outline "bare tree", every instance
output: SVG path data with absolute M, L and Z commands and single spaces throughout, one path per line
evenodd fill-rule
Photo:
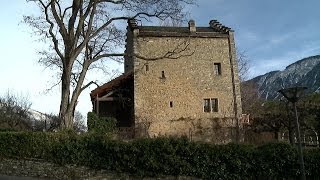
M 248 80 L 249 76 L 250 63 L 245 51 L 243 51 L 237 50 L 237 54 L 236 58 L 237 56 L 238 69 L 240 81 L 243 82 L 247 80 Z
M 249 75 L 250 63 L 245 51 L 242 51 L 237 48 L 237 60 L 239 76 L 241 84 L 241 94 L 242 108 L 244 113 L 249 113 L 252 109 L 254 105 L 258 100 L 258 89 L 257 85 L 253 82 L 251 81 L 247 81 L 249 77 Z
M 75 0 L 71 1 L 61 0 L 27 0 L 35 3 L 40 9 L 40 16 L 24 16 L 24 22 L 31 26 L 36 34 L 44 40 L 51 41 L 48 50 L 40 52 L 41 57 L 40 62 L 48 67 L 58 69 L 60 80 L 55 84 L 61 84 L 61 98 L 59 116 L 62 120 L 61 127 L 65 129 L 71 129 L 73 125 L 74 114 L 78 98 L 82 91 L 96 82 L 93 81 L 87 82 L 86 77 L 88 70 L 99 67 L 100 62 L 112 59 L 120 62 L 125 53 L 119 52 L 119 49 L 123 49 L 124 39 L 124 34 L 121 28 L 121 21 L 125 21 L 135 19 L 151 20 L 155 18 L 163 20 L 170 19 L 177 21 L 182 20 L 185 15 L 183 11 L 185 5 L 189 4 L 193 4 L 194 0 Z
M 79 111 L 75 111 L 74 118 L 73 129 L 77 132 L 85 132 L 87 128 L 86 128 L 84 120 L 85 118 Z
M 13 92 L 8 91 L 3 97 L 0 97 L 0 128 L 4 128 L 18 130 L 31 130 L 31 120 L 29 114 L 29 110 L 31 106 L 31 102 L 30 102 L 28 97 L 24 95 L 20 95 Z
M 243 112 L 247 114 L 248 113 L 252 113 L 252 110 L 254 113 L 254 108 L 256 104 L 256 103 L 260 103 L 258 88 L 255 82 L 250 81 L 246 81 L 241 83 L 241 96 L 242 106 Z

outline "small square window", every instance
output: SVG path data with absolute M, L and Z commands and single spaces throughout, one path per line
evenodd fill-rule
M 204 104 L 203 111 L 206 112 L 218 112 L 218 99 L 216 98 L 210 98 L 212 99 L 207 98 L 209 99 L 204 99 Z
M 221 75 L 222 74 L 221 71 L 221 63 L 214 63 L 214 74 L 217 75 Z

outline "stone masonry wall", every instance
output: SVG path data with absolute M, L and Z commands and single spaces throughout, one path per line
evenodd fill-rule
M 148 132 L 149 136 L 168 135 L 185 135 L 196 139 L 220 143 L 226 143 L 231 141 L 234 134 L 234 130 L 237 125 L 235 112 L 239 118 L 241 111 L 240 93 L 239 84 L 233 87 L 233 82 L 239 83 L 235 60 L 235 55 L 233 38 L 228 40 L 228 34 L 220 35 L 216 38 L 174 37 L 136 37 L 134 43 L 134 51 L 139 55 L 150 58 L 163 56 L 167 52 L 186 48 L 183 52 L 178 55 L 187 55 L 177 59 L 164 59 L 153 61 L 148 61 L 136 58 L 134 60 L 134 95 L 136 123 L 136 127 L 143 126 L 141 128 Z M 218 98 L 219 102 L 219 112 L 214 112 L 208 113 L 203 110 L 203 101 L 207 98 Z M 214 63 L 221 63 L 222 75 L 214 75 Z M 235 106 L 234 102 L 235 97 L 238 101 Z M 234 69 L 233 73 L 231 70 L 231 65 Z M 165 74 L 162 78 L 162 70 Z M 234 97 L 234 90 L 236 93 Z
M 234 33 L 235 32 L 231 31 L 229 33 L 229 46 L 231 58 L 231 61 L 233 69 L 234 85 L 234 90 L 235 94 L 234 94 L 236 99 L 235 108 L 237 109 L 236 114 L 238 118 L 240 118 L 242 114 L 242 104 L 241 99 L 240 82 L 238 68 L 238 63 L 236 59 L 236 53 L 234 37 Z
M 126 41 L 126 45 L 124 61 L 124 71 L 125 73 L 131 70 L 133 70 L 133 63 L 132 59 L 133 55 L 133 32 L 131 28 L 131 27 L 128 26 L 127 29 L 126 38 L 127 36 Z

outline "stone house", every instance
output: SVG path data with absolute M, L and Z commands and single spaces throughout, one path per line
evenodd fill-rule
M 120 127 L 130 127 L 133 131 L 135 137 L 144 136 L 187 136 L 191 139 L 219 143 L 226 143 L 236 140 L 239 124 L 239 119 L 242 112 L 241 106 L 240 85 L 235 54 L 234 31 L 222 25 L 216 20 L 211 20 L 208 27 L 197 27 L 192 19 L 186 27 L 139 26 L 134 19 L 128 21 L 124 69 L 124 74 L 97 88 L 90 93 L 93 105 L 93 111 L 102 116 L 111 116 L 117 118 Z

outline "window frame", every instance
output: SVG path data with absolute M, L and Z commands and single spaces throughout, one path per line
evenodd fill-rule
M 203 100 L 203 112 L 210 113 L 211 111 L 211 107 L 210 98 L 206 98 L 204 99 Z
M 211 111 L 214 112 L 219 112 L 219 103 L 218 98 L 212 98 L 210 99 L 211 101 Z
M 213 67 L 214 75 L 217 76 L 221 76 L 222 74 L 222 68 L 221 63 L 214 63 Z
M 218 98 L 204 98 L 203 101 L 203 112 L 208 113 L 215 113 L 219 112 L 219 102 Z

